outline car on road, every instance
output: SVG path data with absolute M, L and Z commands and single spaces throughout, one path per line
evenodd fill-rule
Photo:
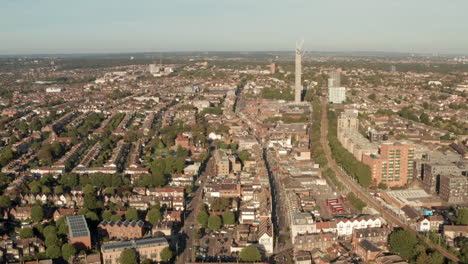
M 191 226 L 190 224 L 190 229 L 193 229 L 194 228 L 194 224 L 192 224 Z

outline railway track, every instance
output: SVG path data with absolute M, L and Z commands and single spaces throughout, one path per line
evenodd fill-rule
M 359 198 L 378 211 L 386 221 L 402 228 L 410 232 L 426 243 L 432 248 L 436 250 L 445 257 L 457 263 L 463 263 L 457 257 L 438 245 L 432 242 L 426 237 L 420 234 L 413 228 L 391 213 L 374 199 L 359 185 L 341 170 L 335 160 L 333 159 L 327 137 L 328 133 L 327 106 L 326 97 L 323 97 L 321 101 L 321 128 L 320 142 L 325 153 L 329 165 L 336 175 L 344 184 L 349 191 L 354 193 Z

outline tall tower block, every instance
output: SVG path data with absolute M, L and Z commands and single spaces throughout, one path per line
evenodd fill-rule
M 302 90 L 303 90 L 301 77 L 302 73 L 302 55 L 303 55 L 302 51 L 302 47 L 303 41 L 298 45 L 296 43 L 295 58 L 295 102 L 297 103 L 301 102 L 301 100 Z

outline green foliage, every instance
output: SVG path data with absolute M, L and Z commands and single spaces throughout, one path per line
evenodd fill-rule
M 159 205 L 153 208 L 148 211 L 147 216 L 148 219 L 151 224 L 154 224 L 160 221 L 162 217 L 161 213 L 161 209 Z
M 204 204 L 200 206 L 199 211 L 197 215 L 197 220 L 200 225 L 204 228 L 206 228 L 208 225 L 208 221 L 209 215 L 205 204 Z
M 86 213 L 85 216 L 85 217 L 87 220 L 96 222 L 99 221 L 99 218 L 97 214 L 93 211 L 90 211 Z
M 208 228 L 212 230 L 217 230 L 221 228 L 222 224 L 221 218 L 219 216 L 215 215 L 210 215 L 208 219 Z
M 101 216 L 103 220 L 109 221 L 110 220 L 111 220 L 112 215 L 113 215 L 111 211 L 103 211 Z
M 44 227 L 43 231 L 44 237 L 46 237 L 52 235 L 56 236 L 57 234 L 57 230 L 55 226 L 51 225 L 46 225 L 48 226 Z
M 64 173 L 63 175 L 62 173 L 59 183 L 64 186 L 71 187 L 78 186 L 79 184 L 79 178 L 77 174 L 73 173 Z
M 32 228 L 26 227 L 25 227 L 20 230 L 19 234 L 21 238 L 32 238 L 34 235 Z
M 33 205 L 31 209 L 31 219 L 36 222 L 38 222 L 42 221 L 44 216 L 44 212 L 42 206 L 38 205 Z
M 5 148 L 1 150 L 0 151 L 0 166 L 2 167 L 4 166 L 14 158 L 14 152 L 9 148 Z
M 458 210 L 457 208 L 456 214 L 457 218 L 456 219 L 456 224 L 459 225 L 468 225 L 468 208 L 459 208 Z
M 290 88 L 282 88 L 284 89 L 278 88 L 272 88 L 266 87 L 261 90 L 260 97 L 264 99 L 281 100 L 290 101 L 294 100 L 294 94 L 292 89 Z
M 58 158 L 62 156 L 64 154 L 65 150 L 60 143 L 56 142 L 55 143 L 44 145 L 38 153 L 37 155 L 42 164 L 49 165 L 51 165 L 53 160 Z
M 416 114 L 414 110 L 408 107 L 405 107 L 399 111 L 398 114 L 398 115 L 402 117 L 413 121 L 418 122 L 420 121 L 418 116 Z M 427 122 L 429 123 L 429 121 L 427 118 Z
M 137 257 L 137 255 L 134 249 L 124 249 L 121 253 L 119 260 L 120 263 L 123 264 L 138 264 Z
M 413 255 L 414 251 L 413 250 L 416 245 L 418 242 L 418 240 L 414 235 L 407 231 L 403 230 L 398 230 L 398 231 L 391 233 L 389 239 L 389 247 L 391 252 L 399 255 L 406 259 L 410 259 Z
M 113 99 L 114 100 L 115 100 L 130 96 L 132 93 L 128 91 L 122 91 L 118 89 L 113 90 L 112 92 L 109 96 L 109 98 Z
M 225 225 L 231 225 L 235 224 L 235 214 L 231 211 L 226 211 L 222 213 L 222 218 L 224 226 Z
M 349 201 L 353 206 L 354 207 L 360 211 L 362 211 L 364 207 L 368 206 L 367 205 L 366 203 L 357 197 L 354 193 L 350 192 L 347 196 L 347 197 Z
M 126 220 L 131 221 L 133 220 L 138 221 L 139 219 L 138 211 L 134 208 L 128 208 L 128 210 L 127 210 L 125 215 L 126 219 Z
M 203 109 L 200 113 L 199 115 L 201 116 L 205 116 L 207 114 L 217 115 L 221 115 L 223 114 L 223 110 L 219 107 L 210 107 Z
M 61 250 L 62 248 L 62 255 L 65 260 L 71 259 L 70 258 L 70 257 L 76 254 L 76 250 L 74 246 L 72 244 L 66 243 L 67 244 L 63 244 Z
M 12 201 L 9 196 L 5 195 L 2 195 L 0 198 L 0 207 L 7 208 L 8 208 L 12 206 Z
M 329 110 L 328 117 L 328 139 L 332 154 L 334 158 L 343 168 L 349 175 L 358 180 L 359 184 L 367 188 L 371 183 L 371 174 L 370 167 L 356 159 L 353 154 L 346 150 L 337 139 L 337 118 L 335 113 Z
M 94 210 L 94 209 L 98 208 L 98 204 L 97 199 L 95 194 L 89 193 L 90 194 L 85 194 L 84 199 L 84 207 L 90 210 Z
M 238 156 L 242 163 L 243 163 L 247 160 L 250 159 L 251 155 L 250 152 L 249 152 L 245 150 L 238 152 Z
M 173 256 L 173 252 L 171 251 L 169 247 L 166 247 L 161 251 L 160 256 L 161 260 L 166 262 L 171 260 Z
M 48 258 L 55 259 L 59 258 L 63 255 L 61 255 L 61 250 L 59 246 L 55 245 L 50 245 L 52 246 L 48 246 L 46 250 L 46 255 Z
M 213 200 L 212 200 L 210 204 L 210 206 L 211 210 L 217 212 L 224 211 L 228 209 L 229 209 L 231 203 L 229 198 L 217 198 Z
M 388 188 L 386 184 L 382 182 L 380 184 L 379 182 L 378 188 L 384 190 L 386 190 Z
M 177 173 L 181 173 L 183 171 L 185 163 L 185 158 L 178 157 L 174 157 L 170 156 L 162 159 L 157 159 L 150 164 L 150 169 L 152 173 L 169 174 Z
M 239 256 L 240 260 L 246 262 L 254 262 L 261 261 L 261 255 L 258 249 L 252 246 L 248 246 L 244 248 L 243 248 L 240 253 Z
M 56 223 L 57 234 L 61 236 L 66 236 L 68 232 L 68 227 L 66 223 L 65 217 L 62 217 L 58 219 Z
M 374 93 L 371 94 L 367 97 L 373 101 L 376 101 L 376 94 Z

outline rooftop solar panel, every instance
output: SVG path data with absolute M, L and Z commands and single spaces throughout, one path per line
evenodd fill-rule
M 79 237 L 83 237 L 90 236 L 90 232 L 88 228 L 86 220 L 83 215 L 77 215 L 75 216 L 67 216 L 67 221 L 69 229 L 69 234 L 71 238 Z

